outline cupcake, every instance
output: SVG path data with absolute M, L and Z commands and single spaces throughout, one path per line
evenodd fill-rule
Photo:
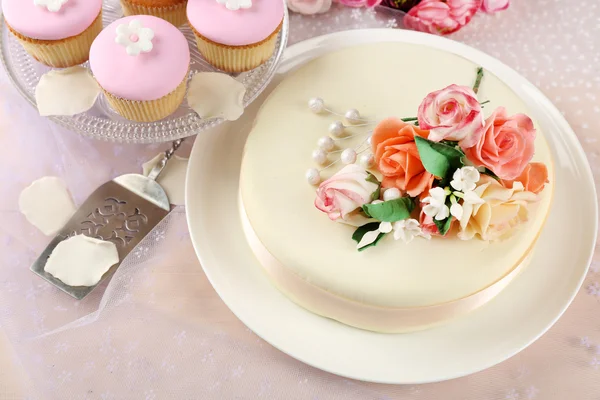
M 90 46 L 102 29 L 102 0 L 2 0 L 2 8 L 8 29 L 18 40 L 29 54 L 42 63 L 52 67 L 65 68 L 83 63 L 89 59 Z
M 121 3 L 125 16 L 136 15 L 151 15 L 162 18 L 176 26 L 180 26 L 186 22 L 186 10 L 187 0 L 121 0 Z
M 188 0 L 187 17 L 190 25 L 195 34 L 198 48 L 208 62 L 223 71 L 234 73 L 247 71 L 257 67 L 268 60 L 274 52 L 278 34 L 282 27 L 285 6 L 283 0 Z
M 103 30 L 93 43 L 90 52 L 90 67 L 95 78 L 112 107 L 122 116 L 133 121 L 150 122 L 162 119 L 173 113 L 183 101 L 186 91 L 186 86 L 190 60 L 189 46 L 185 37 L 176 27 L 164 20 L 153 16 L 139 15 L 122 18 L 116 21 Z

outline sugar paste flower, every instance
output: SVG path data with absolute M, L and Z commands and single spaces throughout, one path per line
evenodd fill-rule
M 534 155 L 536 131 L 532 120 L 527 116 L 523 114 L 508 115 L 505 107 L 498 107 L 485 122 L 485 126 L 475 143 L 468 148 L 464 148 L 466 157 L 477 166 L 487 167 L 503 180 L 514 180 L 522 174 Z
M 326 181 L 322 182 L 317 190 L 317 196 L 315 200 L 315 206 L 321 211 L 326 213 L 332 221 L 346 223 L 349 217 L 351 217 L 353 212 L 366 204 L 370 203 L 379 189 L 379 184 L 373 176 L 361 167 L 355 164 L 351 164 L 346 166 Z
M 220 4 L 225 5 L 226 8 L 230 10 L 235 11 L 241 9 L 247 9 L 252 7 L 252 0 L 215 0 Z
M 510 6 L 510 0 L 483 0 L 483 1 L 481 5 L 481 10 L 487 13 L 493 13 L 505 10 Z
M 463 240 L 469 240 L 477 235 L 484 240 L 495 240 L 505 238 L 514 227 L 528 220 L 529 204 L 538 201 L 538 197 L 533 193 L 525 191 L 524 185 L 516 181 L 511 188 L 507 188 L 490 176 L 483 175 L 474 192 L 482 201 L 477 204 L 466 203 L 462 206 L 464 215 L 460 222 L 460 231 L 457 236 Z
M 467 148 L 473 146 L 478 142 L 483 133 L 484 119 L 481 106 L 473 89 L 453 84 L 443 89 L 428 94 L 421 104 L 418 111 L 418 119 L 420 128 L 430 130 L 428 139 L 437 142 L 443 140 L 458 141 L 462 148 Z
M 467 166 L 456 170 L 453 176 L 453 180 L 449 184 L 456 190 L 462 192 L 466 192 L 474 190 L 478 181 L 480 180 L 480 175 L 479 171 L 475 168 L 471 166 Z
M 67 0 L 33 0 L 35 5 L 40 6 L 46 7 L 48 11 L 52 12 L 56 12 L 60 11 L 61 7 L 69 1 Z
M 431 239 L 431 235 L 428 233 L 423 231 L 419 223 L 416 219 L 409 219 L 405 220 L 398 221 L 393 224 L 394 236 L 394 240 L 401 240 L 405 243 L 410 243 L 415 237 L 419 236 L 423 237 L 427 239 Z
M 428 196 L 422 200 L 422 204 L 424 205 L 423 210 L 425 214 L 435 219 L 435 220 L 442 221 L 450 216 L 450 212 L 449 208 L 446 204 L 446 199 L 447 195 L 444 189 L 440 187 L 435 187 L 430 190 Z
M 136 19 L 132 19 L 129 24 L 122 24 L 118 25 L 116 30 L 117 36 L 115 42 L 125 47 L 128 55 L 135 56 L 140 55 L 140 52 L 149 53 L 153 48 L 152 40 L 154 37 L 154 31 L 149 28 L 144 28 L 141 22 Z
M 445 35 L 455 32 L 468 23 L 481 6 L 481 0 L 423 0 L 409 11 L 405 16 L 403 22 L 405 26 L 411 29 L 434 34 Z

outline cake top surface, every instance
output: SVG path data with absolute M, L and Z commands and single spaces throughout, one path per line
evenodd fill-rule
M 281 265 L 308 282 L 341 297 L 363 303 L 385 307 L 413 307 L 433 305 L 459 299 L 480 291 L 501 279 L 526 259 L 533 249 L 549 210 L 553 190 L 551 182 L 539 195 L 539 200 L 529 208 L 529 219 L 503 240 L 489 242 L 480 239 L 462 240 L 455 235 L 446 238 L 432 237 L 430 241 L 418 236 L 408 244 L 386 236 L 377 246 L 358 252 L 357 243 L 351 239 L 355 227 L 331 221 L 327 214 L 316 208 L 316 187 L 306 183 L 305 170 L 316 165 L 311 157 L 319 139 L 327 135 L 329 123 L 343 118 L 326 114 L 314 115 L 307 107 L 308 100 L 317 97 L 324 98 L 327 106 L 341 114 L 350 109 L 358 109 L 364 118 L 374 121 L 415 116 L 420 104 L 428 94 L 453 84 L 472 86 L 478 66 L 463 58 L 426 47 L 397 43 L 384 43 L 353 47 L 313 60 L 288 77 L 273 91 L 260 110 L 246 145 L 242 166 L 240 188 L 243 207 L 256 236 Z M 502 105 L 510 115 L 528 112 L 527 105 L 507 86 L 488 71 L 483 80 L 478 95 L 479 102 L 489 101 L 483 109 L 486 118 Z M 538 126 L 533 161 L 546 163 L 550 183 L 554 177 L 551 152 Z M 357 135 L 338 142 L 340 148 L 360 148 L 367 138 L 359 133 L 375 129 L 371 127 L 348 127 L 349 133 Z M 321 172 L 323 182 L 345 166 L 339 163 Z M 403 129 L 397 121 L 388 120 L 396 132 Z M 388 166 L 394 167 L 397 160 L 391 155 Z M 391 131 L 385 127 L 379 136 L 386 136 Z M 381 175 L 372 171 L 381 182 Z M 403 143 L 392 143 L 400 148 Z
M 78 35 L 87 29 L 99 15 L 102 5 L 102 0 L 61 0 L 2 0 L 2 10 L 8 24 L 17 32 L 27 37 L 39 40 L 59 40 Z M 55 11 L 52 2 L 57 3 L 56 7 L 61 7 Z
M 284 2 L 280 0 L 252 0 L 251 7 L 234 10 L 228 9 L 225 4 L 221 4 L 216 0 L 188 0 L 187 16 L 190 23 L 197 32 L 204 37 L 219 44 L 234 46 L 248 45 L 260 42 L 268 38 L 282 22 L 284 15 Z
M 176 89 L 187 75 L 189 69 L 190 55 L 188 43 L 185 37 L 176 27 L 164 20 L 153 16 L 136 15 L 117 20 L 104 29 L 92 44 L 90 52 L 90 65 L 93 75 L 103 89 L 122 99 L 146 101 L 159 99 Z

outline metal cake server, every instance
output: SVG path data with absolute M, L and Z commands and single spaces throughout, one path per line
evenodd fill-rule
M 164 189 L 155 181 L 183 140 L 174 141 L 172 148 L 165 152 L 163 160 L 156 165 L 147 177 L 139 174 L 128 174 L 120 176 L 102 185 L 90 195 L 68 222 L 54 238 L 31 267 L 32 271 L 53 285 L 75 298 L 81 300 L 105 279 L 114 273 L 124 259 L 136 246 L 170 211 L 171 207 Z M 120 261 L 109 269 L 97 285 L 90 287 L 75 287 L 67 285 L 44 270 L 47 260 L 55 248 L 62 240 L 80 234 L 115 243 L 118 251 Z

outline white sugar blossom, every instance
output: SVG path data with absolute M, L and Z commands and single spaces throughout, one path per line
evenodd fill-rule
M 64 4 L 68 2 L 68 0 L 34 0 L 34 4 L 38 6 L 41 6 L 46 7 L 48 11 L 53 12 L 58 12 Z
M 445 204 L 447 195 L 444 189 L 440 187 L 434 187 L 429 192 L 429 196 L 425 198 L 422 202 L 425 206 L 423 208 L 423 212 L 428 216 L 434 218 L 439 221 L 446 219 L 450 214 L 449 207 Z
M 450 214 L 454 217 L 459 221 L 462 221 L 464 216 L 464 205 L 476 205 L 485 203 L 475 191 L 471 190 L 472 191 L 466 191 L 465 193 L 455 192 L 451 195 L 451 201 Z M 457 201 L 457 197 L 462 199 L 464 203 L 460 204 Z
M 153 47 L 152 39 L 154 38 L 154 31 L 149 28 L 144 28 L 141 22 L 136 19 L 132 19 L 129 24 L 119 24 L 116 30 L 117 36 L 115 42 L 125 47 L 128 55 L 135 56 L 139 55 L 141 51 L 145 53 L 152 51 Z
M 453 180 L 449 184 L 457 191 L 464 192 L 473 191 L 480 179 L 480 174 L 478 170 L 474 167 L 470 166 L 466 166 L 456 170 L 453 176 Z
M 392 223 L 388 222 L 381 222 L 378 229 L 365 233 L 361 240 L 357 245 L 357 249 L 360 249 L 368 245 L 373 243 L 381 233 L 386 234 L 392 232 Z
M 418 221 L 414 219 L 404 220 L 398 221 L 393 224 L 394 234 L 394 240 L 401 240 L 405 243 L 410 243 L 415 237 L 419 236 L 423 237 L 427 239 L 431 239 L 431 235 L 423 232 Z
M 235 11 L 241 9 L 247 9 L 252 7 L 252 0 L 215 0 L 220 4 L 224 5 L 227 9 Z

